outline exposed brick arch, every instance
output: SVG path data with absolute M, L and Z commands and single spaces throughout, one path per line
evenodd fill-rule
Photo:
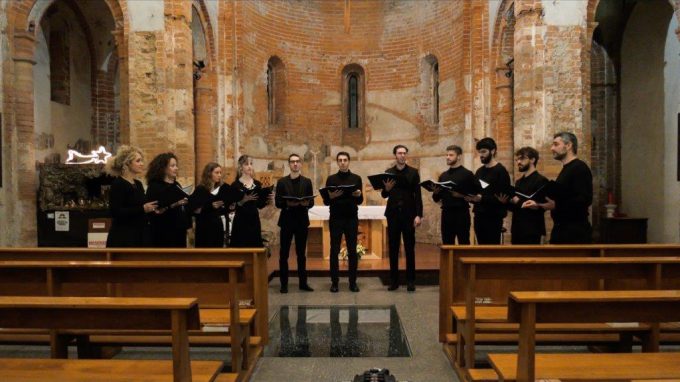
M 46 11 L 56 0 L 47 1 L 29 0 L 16 0 L 9 3 L 6 11 L 7 23 L 6 36 L 9 46 L 9 59 L 4 61 L 3 96 L 4 125 L 3 138 L 13 149 L 9 152 L 3 152 L 3 163 L 11 170 L 6 173 L 8 187 L 5 192 L 7 203 L 6 209 L 8 225 L 11 229 L 5 240 L 16 245 L 34 245 L 37 237 L 34 219 L 22 217 L 36 216 L 36 193 L 37 189 L 35 160 L 34 131 L 35 127 L 33 83 L 33 66 L 35 62 L 36 35 L 37 25 Z M 116 27 L 114 34 L 120 60 L 127 60 L 127 36 L 129 32 L 129 22 L 127 18 L 127 0 L 102 0 L 112 14 Z M 127 94 L 128 74 L 126 65 L 121 65 L 121 123 L 124 141 L 129 137 L 127 112 L 129 111 Z
M 196 9 L 198 14 L 200 18 L 201 25 L 203 29 L 206 40 L 206 47 L 208 51 L 207 55 L 209 59 L 206 64 L 209 68 L 215 65 L 216 59 L 216 47 L 214 35 L 214 31 L 205 2 L 205 0 L 193 0 L 192 6 Z

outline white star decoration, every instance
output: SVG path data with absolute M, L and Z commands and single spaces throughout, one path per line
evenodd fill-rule
M 89 163 L 99 164 L 106 163 L 107 161 L 112 155 L 111 153 L 107 152 L 104 146 L 99 146 L 98 150 L 92 150 L 90 154 L 82 154 L 75 150 L 67 150 L 68 157 L 65 163 L 68 164 L 91 164 Z

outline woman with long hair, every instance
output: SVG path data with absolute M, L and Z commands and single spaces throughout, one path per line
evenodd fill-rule
M 110 174 L 116 176 L 112 183 L 109 195 L 109 206 L 112 219 L 112 224 L 107 239 L 107 247 L 144 247 L 150 244 L 148 220 L 147 215 L 157 210 L 157 201 L 145 201 L 144 189 L 142 184 L 137 178 L 144 172 L 143 154 L 139 148 L 128 146 L 121 146 L 118 150 L 116 156 L 108 162 L 107 169 Z
M 258 210 L 264 208 L 271 200 L 258 200 L 258 191 L 263 187 L 259 181 L 254 179 L 254 172 L 253 161 L 251 157 L 247 155 L 242 155 L 238 160 L 237 173 L 235 181 L 231 185 L 234 195 L 244 195 L 236 203 L 235 213 L 232 228 L 230 242 L 230 247 L 262 247 L 263 243 L 261 232 L 261 224 Z
M 224 217 L 227 211 L 223 200 L 218 200 L 213 196 L 216 196 L 221 187 L 229 187 L 222 183 L 222 168 L 218 163 L 210 162 L 204 168 L 201 175 L 200 183 L 196 188 L 190 199 L 198 202 L 190 204 L 190 208 L 193 212 L 196 218 L 195 239 L 195 247 L 199 248 L 224 247 L 225 239 L 225 225 Z
M 156 214 L 152 215 L 150 220 L 151 226 L 151 241 L 153 247 L 168 247 L 179 248 L 186 247 L 186 236 L 189 225 L 190 217 L 185 206 L 189 201 L 185 196 L 177 200 L 176 195 L 184 195 L 181 185 L 177 182 L 178 168 L 177 156 L 169 152 L 157 155 L 150 163 L 146 176 L 147 182 L 146 200 L 158 200 L 160 204 Z

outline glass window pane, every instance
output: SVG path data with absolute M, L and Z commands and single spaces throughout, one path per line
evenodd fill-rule
M 349 128 L 359 128 L 358 117 L 358 78 L 356 74 L 350 74 L 348 81 L 349 81 L 348 86 L 348 101 L 348 108 Z

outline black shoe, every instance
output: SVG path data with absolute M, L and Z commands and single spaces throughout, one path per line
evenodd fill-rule
M 339 290 L 338 285 L 336 284 L 332 284 L 331 289 L 330 287 L 330 292 L 333 293 L 337 293 Z
M 288 287 L 286 286 L 281 286 L 280 290 L 280 294 L 281 293 L 283 294 L 288 293 Z
M 416 289 L 415 284 L 411 282 L 412 283 L 408 283 L 407 290 L 409 292 L 414 292 Z
M 309 286 L 310 285 L 304 284 L 303 284 L 299 286 L 299 290 L 308 292 L 312 292 L 315 290 Z
M 352 292 L 358 292 L 360 291 L 359 287 L 355 284 L 351 285 L 350 284 L 349 290 Z
M 388 287 L 388 291 L 394 291 L 398 289 L 399 287 L 399 285 L 397 284 L 393 284 Z

